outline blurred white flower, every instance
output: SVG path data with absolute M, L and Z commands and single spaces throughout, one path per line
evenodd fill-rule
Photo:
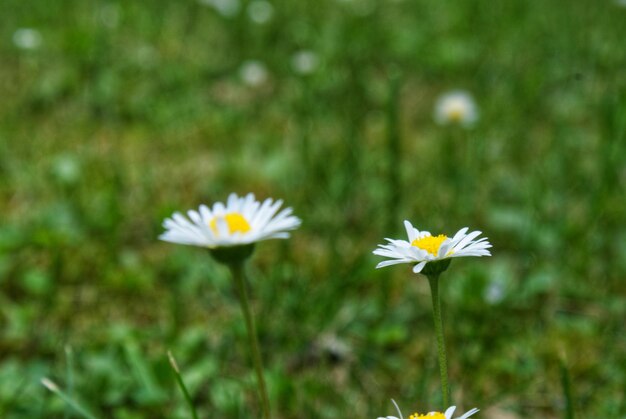
M 145 69 L 149 69 L 154 67 L 158 64 L 159 60 L 159 52 L 152 46 L 148 44 L 145 44 L 140 46 L 136 49 L 135 54 L 136 63 L 141 67 Z
M 276 214 L 284 201 L 268 198 L 262 203 L 256 200 L 252 192 L 244 197 L 239 197 L 233 193 L 229 197 L 226 203 L 216 202 L 211 209 L 205 205 L 201 205 L 198 211 L 190 210 L 187 213 L 188 218 L 177 212 L 163 222 L 163 226 L 166 230 L 159 238 L 164 241 L 181 244 L 192 245 L 213 249 L 221 247 L 229 247 L 245 245 L 269 239 L 288 238 L 290 231 L 300 227 L 301 219 L 292 215 L 292 208 L 286 208 Z
M 473 415 L 479 411 L 479 409 L 474 408 L 467 412 L 461 416 L 455 418 L 451 417 L 456 409 L 456 406 L 451 406 L 443 413 L 434 411 L 424 414 L 412 413 L 407 419 L 420 419 L 424 418 L 429 419 L 465 419 Z M 400 409 L 393 399 L 392 401 L 398 413 L 399 418 L 394 416 L 379 417 L 378 419 L 404 419 L 400 410 Z
M 120 19 L 120 9 L 118 5 L 113 3 L 107 3 L 100 8 L 99 14 L 99 18 L 103 25 L 108 28 L 113 29 L 118 27 Z
M 236 15 L 239 11 L 241 6 L 239 0 L 199 0 L 200 3 L 214 8 L 217 12 L 226 17 L 232 17 Z
M 265 24 L 271 20 L 274 14 L 274 8 L 271 3 L 265 0 L 253 0 L 249 5 L 247 9 L 248 16 L 254 23 L 261 24 Z
M 263 84 L 267 81 L 268 77 L 268 72 L 265 65 L 261 61 L 251 60 L 243 63 L 239 71 L 240 76 L 243 81 L 248 85 L 254 87 L 259 86 Z
M 295 72 L 303 75 L 307 75 L 313 73 L 317 69 L 319 62 L 317 54 L 315 52 L 308 50 L 303 50 L 294 54 L 291 61 L 292 67 Z
M 64 154 L 56 157 L 53 162 L 52 169 L 53 174 L 61 183 L 73 184 L 79 181 L 81 177 L 81 170 L 80 163 L 75 156 Z
M 457 124 L 466 127 L 470 127 L 476 123 L 479 117 L 477 106 L 473 98 L 468 92 L 458 90 L 446 93 L 440 96 L 436 101 L 434 113 L 434 119 L 438 124 L 443 125 Z
M 409 241 L 390 239 L 386 239 L 390 244 L 380 244 L 373 254 L 391 259 L 379 263 L 375 268 L 379 268 L 402 263 L 416 263 L 413 269 L 413 273 L 420 273 L 427 263 L 456 257 L 481 256 L 491 256 L 489 250 L 492 246 L 485 237 L 474 241 L 482 232 L 477 231 L 467 234 L 468 228 L 462 228 L 451 239 L 444 235 L 433 236 L 427 231 L 420 231 L 412 226 L 410 222 L 405 220 L 404 223 Z
M 615 0 L 615 4 L 622 7 L 626 7 L 626 0 Z
M 505 297 L 505 289 L 504 285 L 495 281 L 491 281 L 488 285 L 484 292 L 484 298 L 487 303 L 492 305 L 500 303 Z
M 20 28 L 15 31 L 12 38 L 15 46 L 21 49 L 36 49 L 41 46 L 42 41 L 42 37 L 39 31 L 35 29 L 29 28 Z

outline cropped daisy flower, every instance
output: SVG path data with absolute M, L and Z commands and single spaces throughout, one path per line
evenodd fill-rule
M 223 264 L 230 270 L 245 322 L 252 362 L 255 370 L 264 418 L 271 418 L 267 387 L 265 383 L 262 359 L 254 318 L 249 302 L 245 266 L 246 262 L 253 252 L 256 242 L 276 238 L 289 238 L 288 232 L 297 228 L 301 223 L 300 219 L 292 215 L 292 208 L 285 208 L 278 212 L 283 202 L 269 198 L 262 202 L 257 201 L 252 192 L 241 198 L 233 193 L 228 198 L 226 204 L 217 201 L 212 208 L 202 204 L 198 211 L 188 210 L 187 217 L 176 212 L 162 223 L 166 230 L 159 238 L 165 241 L 208 248 L 214 259 Z
M 302 50 L 293 55 L 291 63 L 293 70 L 299 74 L 303 75 L 307 75 L 313 73 L 317 69 L 319 62 L 318 56 L 315 52 L 308 50 Z
M 262 62 L 254 60 L 249 60 L 242 64 L 239 70 L 239 75 L 243 82 L 247 85 L 251 87 L 257 87 L 262 85 L 268 80 L 269 74 L 266 66 Z
M 14 45 L 19 48 L 25 50 L 32 50 L 36 49 L 40 47 L 42 43 L 42 38 L 41 34 L 37 29 L 29 28 L 19 28 L 14 32 L 12 37 Z
M 256 200 L 252 192 L 244 197 L 239 197 L 233 193 L 228 198 L 226 204 L 219 202 L 215 203 L 212 208 L 202 204 L 198 211 L 189 210 L 186 217 L 180 213 L 175 213 L 164 221 L 163 226 L 166 230 L 159 238 L 164 241 L 181 244 L 192 245 L 213 249 L 221 247 L 232 247 L 246 245 L 269 239 L 281 239 L 290 237 L 288 231 L 296 229 L 301 223 L 300 219 L 292 215 L 292 208 L 286 208 L 278 212 L 283 203 L 282 199 L 275 201 L 269 197 L 262 203 Z
M 223 16 L 228 18 L 236 16 L 239 12 L 241 7 L 239 0 L 199 0 L 200 3 L 214 8 L 215 10 Z
M 443 261 L 447 262 L 443 270 L 447 267 L 450 258 L 473 256 L 491 256 L 489 250 L 492 246 L 486 238 L 475 240 L 482 232 L 476 231 L 467 234 L 468 228 L 462 228 L 451 238 L 443 234 L 433 236 L 429 231 L 421 231 L 413 227 L 409 221 L 405 220 L 404 223 L 408 237 L 408 241 L 404 240 L 386 239 L 390 244 L 380 244 L 373 254 L 391 259 L 379 263 L 375 268 L 380 268 L 392 265 L 406 263 L 416 263 L 412 272 L 419 273 L 431 262 Z
M 431 412 L 424 414 L 412 413 L 407 419 L 419 419 L 423 418 L 434 419 L 464 419 L 468 418 L 479 411 L 479 409 L 474 408 L 457 418 L 453 418 L 454 411 L 456 410 L 456 406 L 451 406 L 444 413 L 436 412 Z M 392 400 L 393 403 L 399 415 L 399 418 L 394 416 L 380 417 L 377 419 L 404 419 L 400 410 L 397 404 Z
M 274 14 L 274 9 L 271 3 L 265 0 L 253 0 L 249 5 L 247 10 L 250 20 L 258 24 L 264 24 L 269 22 L 272 18 Z
M 464 127 L 470 127 L 476 123 L 479 117 L 476 103 L 470 94 L 465 91 L 458 90 L 446 93 L 440 96 L 437 100 L 435 105 L 434 116 L 435 121 L 441 125 L 460 125 Z

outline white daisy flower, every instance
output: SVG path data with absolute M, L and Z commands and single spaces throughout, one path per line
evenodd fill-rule
M 478 120 L 479 116 L 477 106 L 472 96 L 466 91 L 457 90 L 446 93 L 440 96 L 437 100 L 435 105 L 434 116 L 435 121 L 441 125 L 452 125 L 457 124 L 466 127 L 472 127 Z
M 233 17 L 237 15 L 241 7 L 239 0 L 199 0 L 200 3 L 214 8 L 218 13 L 225 17 Z
M 118 27 L 120 22 L 120 9 L 118 5 L 111 3 L 107 3 L 100 8 L 99 13 L 99 19 L 104 26 L 108 28 L 113 29 Z
M 468 228 L 462 228 L 451 238 L 441 234 L 435 237 L 429 231 L 420 231 L 412 226 L 410 222 L 405 220 L 404 223 L 408 237 L 408 241 L 385 238 L 390 244 L 380 244 L 373 254 L 391 259 L 379 263 L 375 268 L 381 268 L 387 266 L 404 263 L 416 263 L 412 271 L 416 273 L 421 272 L 428 263 L 457 257 L 476 256 L 491 256 L 489 250 L 492 246 L 485 237 L 474 241 L 482 232 L 476 231 L 467 234 Z
M 258 24 L 264 24 L 270 21 L 274 14 L 274 8 L 270 2 L 263 0 L 253 0 L 249 5 L 247 10 L 250 20 Z
M 464 419 L 468 418 L 473 415 L 479 411 L 479 409 L 474 408 L 457 418 L 453 418 L 454 411 L 456 410 L 456 406 L 451 406 L 443 413 L 433 411 L 425 414 L 421 414 L 415 413 L 410 415 L 407 419 L 419 419 L 423 418 L 432 419 Z M 399 415 L 399 418 L 394 416 L 380 417 L 377 419 L 404 419 L 400 410 L 397 404 L 392 400 L 393 403 Z
M 190 209 L 187 213 L 188 218 L 177 212 L 163 222 L 163 226 L 166 230 L 159 238 L 164 241 L 181 244 L 192 245 L 214 249 L 222 247 L 232 247 L 246 245 L 269 239 L 281 239 L 290 237 L 288 231 L 296 229 L 301 223 L 300 219 L 292 215 L 292 208 L 286 208 L 276 214 L 283 203 L 282 199 L 275 201 L 269 197 L 262 203 L 256 200 L 252 192 L 244 197 L 239 197 L 233 193 L 228 198 L 226 204 L 219 202 L 215 203 L 212 208 L 202 204 L 197 211 Z
M 319 61 L 316 53 L 312 51 L 308 50 L 303 50 L 294 54 L 291 61 L 292 67 L 294 71 L 302 75 L 307 75 L 313 73 L 317 69 Z
M 256 87 L 262 85 L 267 81 L 268 77 L 268 72 L 266 66 L 260 61 L 251 60 L 243 63 L 241 67 L 239 72 L 240 76 L 244 83 L 252 87 Z
M 42 42 L 42 37 L 39 31 L 35 29 L 31 28 L 20 28 L 15 31 L 12 38 L 15 46 L 21 49 L 27 50 L 31 50 L 39 48 Z

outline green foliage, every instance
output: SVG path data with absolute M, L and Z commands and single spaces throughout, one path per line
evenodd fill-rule
M 489 418 L 504 410 L 520 417 L 563 417 L 561 353 L 567 353 L 567 372 L 577 417 L 620 417 L 626 414 L 626 301 L 626 204 L 624 200 L 626 140 L 625 9 L 608 1 L 480 1 L 372 0 L 273 1 L 274 17 L 264 25 L 252 22 L 245 11 L 228 17 L 197 1 L 5 0 L 0 6 L 0 286 L 0 416 L 4 418 L 77 417 L 64 402 L 39 384 L 47 376 L 99 418 L 188 418 L 190 413 L 166 358 L 168 349 L 175 354 L 199 417 L 258 417 L 259 408 L 245 342 L 246 332 L 229 276 L 204 250 L 158 242 L 161 221 L 173 212 L 224 199 L 230 191 L 282 198 L 304 222 L 289 241 L 259 244 L 252 260 L 251 291 L 273 410 L 282 418 L 374 417 L 392 413 L 391 396 L 402 406 L 437 408 L 436 352 L 427 282 L 405 266 L 376 271 L 372 250 L 383 238 L 403 234 L 402 219 L 434 232 L 452 233 L 464 226 L 483 230 L 493 244 L 493 259 L 455 260 L 440 280 L 453 400 L 463 408 L 480 407 Z M 436 126 L 431 117 L 436 96 L 455 87 L 473 92 L 482 118 L 472 131 Z M 239 75 L 242 64 L 253 59 L 265 63 L 268 79 L 253 87 Z M 300 50 L 314 50 L 319 64 L 311 74 L 298 74 L 291 59 Z M 18 28 L 37 28 L 42 38 L 38 48 L 20 49 L 12 40 Z

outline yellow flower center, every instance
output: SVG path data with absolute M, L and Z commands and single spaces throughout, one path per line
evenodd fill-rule
M 461 122 L 465 117 L 465 108 L 464 110 L 462 106 L 454 106 L 449 109 L 448 115 L 449 119 L 453 122 Z
M 437 256 L 439 248 L 442 242 L 447 239 L 446 235 L 441 234 L 437 236 L 427 236 L 413 240 L 411 245 L 427 251 L 433 255 L 433 256 Z
M 446 419 L 445 415 L 443 413 L 435 412 L 431 412 L 427 414 L 421 414 L 415 413 L 409 416 L 409 419 L 418 419 L 422 418 L 435 419 Z
M 233 234 L 237 232 L 245 233 L 251 230 L 250 224 L 248 222 L 241 214 L 237 213 L 230 213 L 223 216 L 215 217 L 210 221 L 209 226 L 217 236 L 218 230 L 217 225 L 218 219 L 225 221 L 227 225 L 229 230 L 229 234 Z

